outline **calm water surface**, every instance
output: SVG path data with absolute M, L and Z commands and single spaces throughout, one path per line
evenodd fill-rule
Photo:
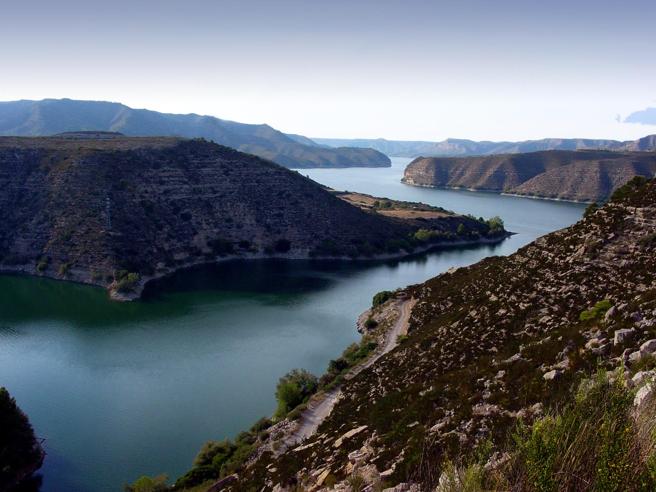
M 499 245 L 443 251 L 399 261 L 372 263 L 285 261 L 232 262 L 201 270 L 182 273 L 152 291 L 147 301 L 127 304 L 111 303 L 100 289 L 32 278 L 0 276 L 0 385 L 6 386 L 30 417 L 40 437 L 45 438 L 48 455 L 43 470 L 45 492 L 75 492 L 117 491 L 140 475 L 166 473 L 173 478 L 186 471 L 203 441 L 231 437 L 274 409 L 273 395 L 277 378 L 290 369 L 300 366 L 319 374 L 350 343 L 359 339 L 353 321 L 369 304 L 373 293 L 423 281 L 453 266 L 468 265 L 489 255 L 507 255 L 538 236 L 578 221 L 584 208 L 580 205 L 500 196 L 496 194 L 435 190 L 405 186 L 399 182 L 406 159 L 395 159 L 391 169 L 303 170 L 314 179 L 331 187 L 408 200 L 421 201 L 477 216 L 502 216 L 508 229 L 519 233 Z

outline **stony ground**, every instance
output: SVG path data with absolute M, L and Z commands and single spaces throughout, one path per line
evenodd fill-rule
M 407 290 L 418 301 L 412 311 L 409 337 L 379 361 L 343 385 L 342 396 L 327 419 L 302 447 L 277 455 L 265 453 L 240 474 L 240 480 L 231 485 L 231 490 L 316 490 L 334 486 L 339 490 L 361 490 L 382 489 L 400 486 L 394 490 L 430 489 L 437 484 L 444 461 L 470 452 L 485 440 L 501 446 L 519 418 L 530 420 L 569 396 L 575 383 L 601 366 L 613 370 L 624 365 L 631 376 L 650 365 L 656 350 L 656 182 L 624 187 L 613 201 L 570 228 L 545 236 L 509 257 L 487 259 L 478 264 L 448 273 Z

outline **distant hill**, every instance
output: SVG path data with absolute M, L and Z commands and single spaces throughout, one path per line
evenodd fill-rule
M 440 142 L 420 141 L 399 141 L 380 139 L 340 139 L 318 138 L 312 139 L 318 144 L 334 147 L 343 146 L 371 148 L 393 157 L 403 157 L 434 156 L 441 157 L 487 155 L 530 152 L 549 150 L 569 150 L 596 149 L 626 151 L 656 151 L 656 135 L 651 135 L 635 141 L 623 141 L 596 139 L 574 139 L 551 138 L 514 142 L 475 141 L 460 139 L 448 139 Z
M 644 152 L 585 151 L 549 151 L 515 154 L 506 154 L 489 156 L 417 158 L 407 166 L 402 181 L 407 184 L 431 187 L 462 188 L 500 192 L 554 199 L 563 199 L 587 202 L 602 201 L 608 198 L 614 190 L 637 175 L 651 177 L 656 173 L 656 153 Z
M 112 131 L 131 136 L 173 136 L 189 138 L 204 138 L 275 162 L 288 168 L 345 167 L 390 167 L 390 161 L 386 156 L 375 150 L 360 148 L 336 148 L 322 147 L 303 137 L 292 138 L 267 125 L 244 124 L 220 119 L 212 116 L 168 114 L 142 109 L 133 109 L 122 104 L 110 102 L 47 99 L 40 101 L 26 101 L 0 102 L 0 135 L 11 136 L 48 136 L 64 132 L 89 131 Z
M 0 137 L 0 271 L 20 272 L 93 284 L 108 287 L 116 298 L 136 298 L 147 281 L 178 269 L 227 257 L 256 258 L 279 256 L 297 258 L 322 257 L 367 258 L 400 256 L 456 241 L 472 243 L 502 240 L 506 232 L 485 222 L 437 210 L 422 211 L 418 204 L 409 204 L 406 211 L 401 204 L 379 200 L 380 210 L 352 196 L 341 198 L 309 178 L 252 155 L 199 139 L 189 140 L 167 137 L 125 137 L 114 134 L 90 134 L 85 132 L 54 137 Z

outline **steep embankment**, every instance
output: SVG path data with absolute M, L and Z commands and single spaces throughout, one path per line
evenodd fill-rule
M 119 297 L 135 297 L 146 281 L 183 267 L 232 256 L 249 257 L 277 256 L 370 258 L 384 256 L 400 256 L 429 247 L 461 241 L 499 240 L 506 236 L 501 227 L 452 214 L 430 220 L 392 217 L 351 205 L 309 179 L 268 161 L 205 141 L 168 138 L 129 138 L 109 134 L 90 140 L 88 135 L 56 138 L 0 138 L 0 270 L 22 272 L 107 286 Z
M 281 165 L 292 168 L 339 167 L 389 167 L 391 163 L 388 157 L 374 149 L 356 148 L 331 148 L 319 146 L 307 138 L 302 141 L 292 138 L 265 124 L 245 124 L 202 115 L 190 114 L 185 115 L 161 113 L 143 109 L 134 109 L 122 104 L 109 102 L 46 99 L 41 101 L 22 101 L 0 102 L 0 135 L 17 136 L 48 136 L 65 132 L 85 130 L 119 132 L 133 136 L 170 136 L 190 138 L 202 138 L 271 160 Z
M 623 141 L 600 139 L 561 138 L 550 138 L 513 142 L 476 141 L 461 139 L 447 139 L 439 142 L 423 141 L 398 141 L 382 139 L 340 139 L 314 138 L 316 143 L 333 147 L 343 146 L 369 148 L 377 150 L 387 155 L 397 157 L 408 157 L 429 156 L 444 157 L 473 156 L 532 152 L 550 150 L 569 150 L 598 149 L 620 151 L 656 151 L 656 135 L 651 135 L 634 141 Z
M 595 151 L 549 151 L 520 154 L 512 154 L 458 158 L 417 158 L 407 166 L 402 181 L 407 184 L 432 187 L 461 188 L 499 192 L 545 198 L 589 202 L 602 201 L 608 198 L 614 190 L 636 175 L 650 177 L 656 173 L 656 153 Z
M 279 455 L 267 451 L 238 474 L 240 479 L 227 490 L 263 489 L 268 490 L 327 490 L 335 484 L 340 490 L 354 483 L 382 488 L 406 483 L 400 490 L 433 490 L 448 460 L 467 463 L 475 450 L 491 457 L 488 470 L 507 460 L 492 452 L 503 449 L 520 419 L 529 422 L 570 400 L 576 384 L 599 368 L 614 370 L 614 378 L 632 378 L 626 385 L 641 385 L 650 374 L 638 372 L 656 365 L 656 227 L 656 182 L 634 181 L 617 191 L 612 201 L 570 228 L 545 236 L 508 257 L 496 257 L 442 275 L 406 290 L 417 301 L 411 313 L 409 336 L 375 364 L 341 385 L 341 396 L 326 419 L 303 445 Z M 603 421 L 599 421 L 599 437 L 610 436 L 598 449 L 586 478 L 598 484 L 614 480 L 622 489 L 635 490 L 654 479 L 630 474 L 653 453 L 653 444 L 625 466 L 626 444 L 617 440 Z M 636 405 L 642 406 L 653 397 L 654 387 L 647 385 L 637 392 Z M 559 481 L 559 477 L 549 475 L 550 463 L 536 462 L 546 470 L 543 479 Z M 589 490 L 592 482 L 578 482 L 578 490 Z M 617 430 L 621 436 L 630 430 L 624 425 Z M 542 447 L 543 456 L 549 456 L 549 447 Z

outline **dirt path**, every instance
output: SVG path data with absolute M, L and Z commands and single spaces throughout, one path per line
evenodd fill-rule
M 341 395 L 341 389 L 336 387 L 318 396 L 308 404 L 308 408 L 302 414 L 298 428 L 287 438 L 288 445 L 296 445 L 315 433 L 319 426 L 331 412 Z M 414 299 L 400 301 L 400 314 L 394 325 L 386 335 L 384 344 L 381 350 L 376 351 L 372 356 L 363 363 L 355 367 L 345 375 L 345 379 L 351 379 L 365 369 L 370 367 L 378 360 L 397 346 L 399 335 L 407 333 L 410 314 L 415 303 Z

